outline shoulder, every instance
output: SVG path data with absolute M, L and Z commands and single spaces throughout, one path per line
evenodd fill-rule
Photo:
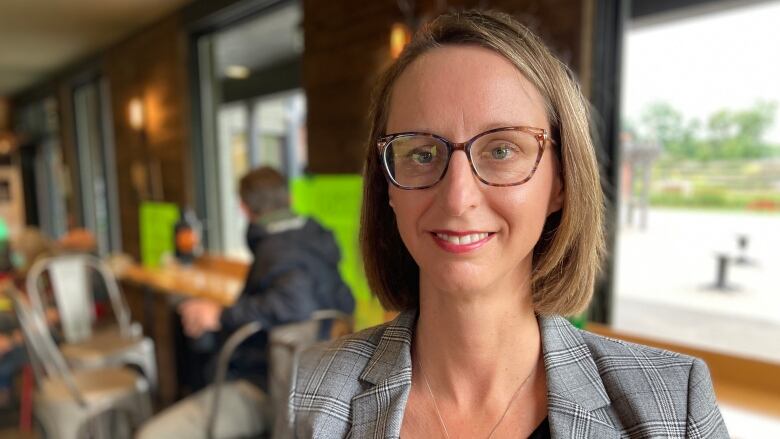
M 708 375 L 706 364 L 700 359 L 670 351 L 602 336 L 585 331 L 580 331 L 595 363 L 604 384 L 613 401 L 629 398 L 654 397 L 653 393 L 661 391 L 671 395 L 676 399 L 687 398 L 687 393 L 693 372 L 701 370 Z
M 656 369 L 678 369 L 689 370 L 696 362 L 705 363 L 697 358 L 675 352 L 604 336 L 584 330 L 577 330 L 582 336 L 583 340 L 590 351 L 600 370 L 607 372 L 618 368 L 632 366 Z
M 629 411 L 632 419 L 642 418 L 660 420 L 676 419 L 677 426 L 686 436 L 703 437 L 728 437 L 717 403 L 708 367 L 702 359 L 670 351 L 610 338 L 584 331 L 579 331 L 593 358 L 616 415 L 625 420 Z
M 542 323 L 543 340 L 546 352 L 554 366 L 563 365 L 572 362 L 586 360 L 595 366 L 599 376 L 603 378 L 619 377 L 623 381 L 630 381 L 633 376 L 644 377 L 648 375 L 659 376 L 674 387 L 687 386 L 689 373 L 693 367 L 707 367 L 702 360 L 674 352 L 603 336 L 588 331 L 575 328 L 564 318 L 557 316 L 543 318 Z M 616 384 L 606 380 L 605 385 Z
M 566 406 L 571 414 L 571 407 L 578 406 L 598 415 L 602 420 L 617 427 L 631 436 L 653 437 L 662 436 L 685 437 L 728 437 L 718 408 L 709 372 L 704 361 L 690 356 L 598 335 L 574 328 L 569 322 L 558 316 L 540 318 L 547 377 L 549 398 L 558 402 L 576 404 Z

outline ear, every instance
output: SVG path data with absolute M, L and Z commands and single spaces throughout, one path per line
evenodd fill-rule
M 562 184 L 559 175 L 554 178 L 553 184 L 551 190 L 547 213 L 548 216 L 553 213 L 558 211 L 562 209 L 564 200 L 564 192 Z
M 554 161 L 554 168 L 555 170 L 551 187 L 548 205 L 547 213 L 548 217 L 549 215 L 562 209 L 564 201 L 564 187 L 562 179 L 559 160 L 558 162 L 557 156 Z
M 251 220 L 252 216 L 252 214 L 248 207 L 244 202 L 240 202 L 240 209 L 247 219 Z

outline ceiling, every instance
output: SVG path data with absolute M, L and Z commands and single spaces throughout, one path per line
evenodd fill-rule
M 216 33 L 215 41 L 216 68 L 218 76 L 223 77 L 228 66 L 237 65 L 246 67 L 251 71 L 258 71 L 273 65 L 278 62 L 288 60 L 300 55 L 303 49 L 302 18 L 301 6 L 296 2 L 291 2 L 245 22 Z
M 176 10 L 192 0 L 0 0 L 0 96 L 10 96 L 37 82 L 67 65 L 120 41 L 134 32 Z

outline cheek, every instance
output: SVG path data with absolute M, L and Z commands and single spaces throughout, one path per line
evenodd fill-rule
M 532 179 L 527 183 L 517 187 L 511 187 L 494 200 L 493 206 L 509 224 L 510 228 L 523 228 L 523 235 L 533 232 L 534 236 L 537 230 L 540 232 L 546 220 L 553 178 L 549 168 L 540 167 Z
M 527 232 L 534 231 L 537 229 L 541 230 L 547 216 L 547 197 L 535 192 L 524 191 L 507 198 L 504 214 L 510 224 L 510 227 L 521 227 Z
M 409 217 L 411 216 L 410 207 L 410 199 L 405 196 L 404 192 L 396 188 L 391 187 L 388 192 L 390 205 L 394 213 L 399 230 L 400 232 L 404 227 L 404 225 L 408 223 Z
M 406 191 L 395 188 L 389 188 L 389 198 L 396 218 L 396 222 L 401 236 L 408 248 L 414 244 L 409 240 L 415 235 L 417 225 L 425 210 L 425 200 L 420 191 Z

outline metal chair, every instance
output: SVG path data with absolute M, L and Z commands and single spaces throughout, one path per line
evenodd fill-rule
M 41 277 L 47 272 L 56 303 L 65 340 L 60 349 L 68 364 L 75 368 L 95 368 L 99 367 L 132 365 L 138 368 L 145 376 L 154 390 L 157 385 L 157 367 L 153 340 L 142 335 L 140 325 L 131 321 L 130 312 L 114 275 L 100 259 L 88 254 L 68 254 L 43 259 L 35 263 L 27 274 L 26 285 L 32 308 L 43 316 L 46 309 L 39 286 Z M 91 280 L 90 273 L 98 273 L 105 286 L 118 326 L 93 332 L 93 325 L 95 321 Z
M 213 397 L 207 420 L 206 431 L 208 439 L 214 439 L 216 434 L 216 423 L 219 407 L 221 389 L 225 381 L 230 360 L 236 348 L 248 338 L 257 333 L 262 329 L 262 325 L 258 322 L 252 322 L 242 326 L 229 337 L 220 351 L 218 355 L 216 371 L 213 386 L 214 386 Z
M 38 385 L 34 396 L 33 409 L 35 417 L 43 431 L 45 437 L 61 439 L 75 439 L 83 437 L 88 431 L 99 437 L 118 437 L 119 432 L 111 423 L 118 418 L 126 428 L 126 436 L 130 437 L 130 429 L 137 427 L 151 415 L 151 404 L 148 381 L 132 369 L 109 367 L 71 371 L 56 345 L 42 316 L 31 309 L 15 289 L 8 287 L 5 292 L 12 300 L 23 334 Z
M 290 437 L 290 428 L 286 421 L 290 418 L 288 402 L 289 394 L 295 384 L 296 371 L 301 353 L 307 348 L 319 341 L 330 338 L 334 333 L 335 327 L 325 328 L 323 322 L 343 321 L 345 325 L 338 329 L 344 333 L 352 331 L 352 316 L 337 310 L 320 310 L 314 312 L 308 320 L 276 327 L 271 330 L 269 336 L 269 394 L 274 421 L 272 431 L 262 433 L 262 437 L 284 438 Z M 253 322 L 241 327 L 230 336 L 219 353 L 215 378 L 213 398 L 207 422 L 207 439 L 214 439 L 216 423 L 219 407 L 220 390 L 225 380 L 230 360 L 236 348 L 248 338 L 263 329 L 261 323 Z M 323 329 L 330 329 L 329 334 L 323 334 Z

